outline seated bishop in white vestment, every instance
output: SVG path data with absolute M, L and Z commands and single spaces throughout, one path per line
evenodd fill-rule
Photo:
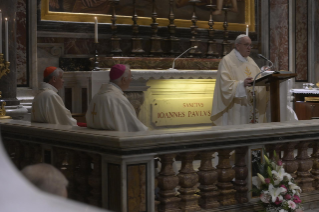
M 211 120 L 214 126 L 235 125 L 253 123 L 253 97 L 252 86 L 253 79 L 260 71 L 260 70 L 256 63 L 249 56 L 251 49 L 251 41 L 249 37 L 245 35 L 239 35 L 235 42 L 235 48 L 221 60 L 218 69 L 214 93 Z M 266 114 L 267 104 L 269 100 L 269 95 L 264 86 L 255 86 L 256 100 L 256 123 L 261 123 L 266 122 Z
M 77 126 L 77 122 L 72 116 L 69 110 L 66 108 L 62 99 L 57 93 L 59 89 L 63 88 L 63 72 L 60 68 L 52 67 L 47 67 L 44 72 L 44 82 L 41 83 L 41 87 L 38 93 L 35 97 L 32 103 L 31 122 L 49 123 L 54 124 L 66 125 Z
M 102 84 L 102 85 L 99 91 L 93 98 L 90 104 L 86 115 L 87 127 L 97 129 L 101 129 L 119 131 L 125 131 L 129 132 L 140 131 L 145 131 L 149 129 L 137 118 L 135 109 L 129 101 L 124 95 L 123 91 L 128 88 L 132 77 L 131 72 L 128 66 L 120 64 L 117 64 L 111 68 L 110 74 L 110 78 L 111 82 L 106 84 Z

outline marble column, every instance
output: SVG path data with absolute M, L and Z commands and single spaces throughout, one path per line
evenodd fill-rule
M 0 8 L 2 12 L 2 20 L 3 18 L 2 27 L 2 51 L 5 55 L 5 31 L 4 22 L 5 18 L 8 18 L 8 29 L 9 51 L 9 56 L 10 68 L 9 66 L 10 72 L 6 75 L 2 76 L 0 79 L 0 91 L 2 91 L 2 96 L 1 101 L 6 101 L 6 105 L 9 106 L 19 105 L 19 102 L 16 97 L 16 89 L 17 85 L 16 78 L 16 48 L 17 50 L 16 41 L 16 20 L 17 4 L 18 0 L 11 0 L 9 1 L 0 1 Z M 4 54 L 4 58 L 6 57 Z
M 0 79 L 0 90 L 2 94 L 0 101 L 4 101 L 7 103 L 5 108 L 7 113 L 6 115 L 10 116 L 15 119 L 22 119 L 25 114 L 27 113 L 27 109 L 20 105 L 20 101 L 16 98 L 17 90 L 17 79 L 16 75 L 17 59 L 17 54 L 16 33 L 17 9 L 18 0 L 11 0 L 9 1 L 0 1 L 0 8 L 2 12 L 2 42 L 2 51 L 5 55 L 5 26 L 4 22 L 5 18 L 8 18 L 8 41 L 9 57 L 10 67 L 9 65 L 10 72 L 4 75 Z M 6 58 L 6 55 L 3 56 Z

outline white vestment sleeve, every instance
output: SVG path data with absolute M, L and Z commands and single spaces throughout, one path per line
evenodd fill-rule
M 134 108 L 127 98 L 123 95 L 123 91 L 111 84 L 103 84 L 100 89 L 98 93 L 94 96 L 89 106 L 86 116 L 87 125 L 89 128 L 110 130 L 130 132 L 141 131 L 146 131 L 148 128 L 137 118 L 136 113 Z
M 242 81 L 240 80 L 237 86 L 236 91 L 235 98 L 240 98 L 245 97 L 247 96 L 245 87 L 244 86 L 244 81 Z
M 109 123 L 111 127 L 109 128 L 119 131 L 126 131 L 131 132 L 140 131 L 144 131 L 148 129 L 145 125 L 141 123 L 139 119 L 137 117 L 134 109 L 130 102 L 128 101 L 126 97 L 122 96 L 120 98 L 116 99 L 113 103 L 111 107 L 113 110 L 110 111 L 110 113 L 114 113 L 113 119 L 108 122 Z
M 73 118 L 72 117 L 71 113 L 65 106 L 63 101 L 61 97 L 57 95 L 51 95 L 47 103 L 48 111 L 47 109 L 44 115 L 48 123 L 52 123 L 64 125 L 68 125 L 77 126 L 77 121 Z

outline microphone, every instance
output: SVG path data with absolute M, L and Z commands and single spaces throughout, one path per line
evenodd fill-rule
M 258 54 L 258 58 L 261 58 L 265 60 L 271 64 L 271 65 L 268 69 L 270 69 L 273 67 L 273 63 L 267 58 L 261 54 Z M 265 70 L 264 71 L 268 70 L 267 69 Z
M 172 67 L 172 68 L 167 69 L 173 71 L 178 70 L 176 69 L 175 68 L 175 63 L 176 59 L 180 58 L 182 56 L 189 51 L 189 50 L 198 48 L 198 46 L 195 46 L 191 47 L 185 51 L 173 60 Z
M 256 100 L 255 87 L 255 83 L 258 76 L 259 75 L 263 72 L 267 70 L 272 68 L 273 67 L 273 63 L 267 58 L 261 54 L 258 54 L 258 58 L 261 58 L 265 60 L 271 64 L 271 66 L 270 67 L 265 69 L 257 74 L 254 79 L 253 84 L 252 94 L 253 96 L 253 121 L 252 123 L 256 124 Z M 277 71 L 273 72 L 276 73 L 276 72 Z

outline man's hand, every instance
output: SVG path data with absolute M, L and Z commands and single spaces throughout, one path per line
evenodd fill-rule
M 261 66 L 261 71 L 271 71 L 271 68 L 268 66 L 263 66 L 262 68 Z
M 250 77 L 248 79 L 247 77 L 244 81 L 244 87 L 248 86 L 249 87 L 253 85 L 251 83 L 254 81 L 252 79 L 254 78 Z

